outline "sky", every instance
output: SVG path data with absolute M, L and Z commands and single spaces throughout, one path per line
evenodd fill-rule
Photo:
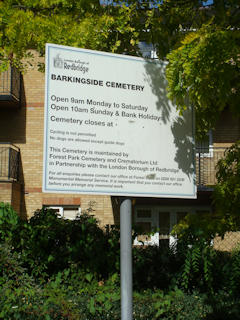
M 204 5 L 209 5 L 213 4 L 213 0 L 209 0 L 205 2 Z
M 208 1 L 204 1 L 203 6 L 205 6 L 213 4 L 213 0 L 206 0 Z M 103 4 L 107 4 L 112 2 L 114 0 L 100 0 L 100 3 Z

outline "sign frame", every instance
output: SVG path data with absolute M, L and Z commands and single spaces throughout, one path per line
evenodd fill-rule
M 45 108 L 44 131 L 44 147 L 43 170 L 43 192 L 52 193 L 70 193 L 89 194 L 106 195 L 125 196 L 129 197 L 130 196 L 136 197 L 140 196 L 147 197 L 175 198 L 189 198 L 196 199 L 195 159 L 194 144 L 194 113 L 191 109 L 191 113 L 188 117 L 188 122 L 191 117 L 191 125 L 188 124 L 187 131 L 191 130 L 191 136 L 188 140 L 190 147 L 188 151 L 190 155 L 191 161 L 190 160 L 191 169 L 186 173 L 180 170 L 181 172 L 181 177 L 177 178 L 176 179 L 184 179 L 185 181 L 189 180 L 190 183 L 186 182 L 187 187 L 187 191 L 184 191 L 185 186 L 182 185 L 172 191 L 171 187 L 169 187 L 170 193 L 167 189 L 166 193 L 161 186 L 162 181 L 158 181 L 161 191 L 158 191 L 155 187 L 154 191 L 146 189 L 146 185 L 148 181 L 153 184 L 157 176 L 156 171 L 151 174 L 150 170 L 146 169 L 148 178 L 145 177 L 143 187 L 140 191 L 139 186 L 138 186 L 137 190 L 128 187 L 126 190 L 124 186 L 120 189 L 108 188 L 98 188 L 94 187 L 82 188 L 74 188 L 68 186 L 64 188 L 63 187 L 55 186 L 49 187 L 49 172 L 51 171 L 49 168 L 50 164 L 48 163 L 52 163 L 56 160 L 51 161 L 50 156 L 49 146 L 50 142 L 49 135 L 54 125 L 59 125 L 59 123 L 52 124 L 49 117 L 50 115 L 54 119 L 66 119 L 66 121 L 70 121 L 74 122 L 74 117 L 67 116 L 66 118 L 62 117 L 58 117 L 54 115 L 55 110 L 51 108 L 55 101 L 50 101 L 50 99 L 53 95 L 54 87 L 52 83 L 55 81 L 57 82 L 55 78 L 53 81 L 53 66 L 58 69 L 62 71 L 62 67 L 65 62 L 65 60 L 59 56 L 63 51 L 69 55 L 71 51 L 75 54 L 79 54 L 79 59 L 86 63 L 78 64 L 72 64 L 72 68 L 82 69 L 83 71 L 79 71 L 81 75 L 81 78 L 86 78 L 85 75 L 84 70 L 89 69 L 93 63 L 93 59 L 91 60 L 90 65 L 86 64 L 89 62 L 83 60 L 82 56 L 87 57 L 93 57 L 97 60 L 98 58 L 98 64 L 101 59 L 106 59 L 108 64 L 113 64 L 120 61 L 124 65 L 128 62 L 127 66 L 130 66 L 129 61 L 132 65 L 137 64 L 139 67 L 145 64 L 149 64 L 152 66 L 156 66 L 160 62 L 151 62 L 148 60 L 141 58 L 124 55 L 114 54 L 105 52 L 101 52 L 92 50 L 82 49 L 64 46 L 52 44 L 46 44 L 46 62 L 45 85 Z M 135 106 L 143 109 L 146 108 L 144 105 L 139 102 L 139 97 L 142 93 L 140 89 L 148 84 L 149 88 L 148 92 L 151 90 L 150 86 L 147 82 L 143 83 L 143 78 L 139 80 L 138 77 L 135 83 L 141 83 L 139 84 L 132 84 L 131 81 L 127 81 L 123 82 L 122 80 L 119 83 L 127 84 L 129 88 L 130 84 L 132 89 L 133 99 L 130 94 L 126 95 L 127 99 L 129 96 L 130 101 L 129 105 L 134 107 Z M 137 163 L 136 168 L 139 166 L 139 170 L 145 167 L 141 164 L 142 165 L 137 164 L 143 162 L 148 163 L 147 165 L 149 169 L 152 169 L 150 164 L 152 160 L 146 159 L 141 160 L 141 153 L 138 161 L 136 154 L 139 153 L 135 147 L 135 154 L 132 159 L 133 163 Z M 140 131 L 135 133 L 133 129 L 130 133 L 131 138 L 127 138 L 132 141 L 132 145 L 128 146 L 126 153 L 130 152 L 137 140 Z M 165 171 L 166 179 L 168 178 L 167 173 L 176 171 L 179 169 L 175 164 L 169 167 L 163 165 L 159 170 Z M 94 73 L 86 79 L 98 80 L 98 82 L 102 81 L 102 85 L 100 86 L 97 85 L 97 89 L 104 87 L 107 84 L 106 79 L 99 80 L 100 76 L 100 74 L 96 74 L 93 78 Z M 118 82 L 117 77 L 119 75 L 123 78 L 119 70 L 120 67 L 118 65 L 117 69 L 118 75 L 114 74 L 111 80 L 108 80 L 108 84 L 115 86 Z M 118 136 L 122 132 L 126 131 L 124 127 L 129 123 L 131 123 L 131 119 L 127 122 L 121 118 L 118 123 L 122 129 L 118 132 Z M 131 89 L 122 88 L 118 88 L 120 98 L 118 99 L 123 100 L 122 96 Z M 150 126 L 149 122 L 156 124 L 153 120 L 145 119 L 145 122 L 141 122 L 141 126 Z M 63 114 L 65 113 L 64 108 L 68 108 L 68 112 L 70 108 L 71 108 L 68 103 L 64 103 L 67 101 L 62 101 Z M 159 117 L 155 114 L 159 114 L 156 109 L 154 112 L 147 114 L 144 115 L 154 118 Z M 134 121 L 139 113 L 134 108 L 134 111 L 128 108 L 129 114 L 135 115 Z M 120 154 L 119 148 L 113 149 L 111 145 L 109 147 L 113 154 Z M 51 156 L 62 157 L 68 156 L 65 154 L 60 154 L 62 153 L 57 151 Z M 169 151 L 171 155 L 176 157 L 176 152 L 180 152 L 173 148 Z M 77 90 L 81 87 L 82 90 L 86 90 L 87 86 L 82 84 L 77 87 L 76 85 Z M 109 112 L 114 112 L 113 107 L 113 106 L 109 107 L 108 109 L 113 111 L 108 111 L 104 106 L 101 111 L 105 110 Z M 73 76 L 64 75 L 67 77 L 72 77 L 72 80 L 75 76 L 77 79 L 76 70 L 72 70 L 74 71 Z M 154 158 L 152 167 L 156 170 L 157 166 L 153 164 L 159 161 Z M 111 174 L 109 169 L 106 169 L 106 171 L 103 171 L 103 175 Z M 112 90 L 117 91 L 116 87 L 108 87 L 107 90 Z M 96 150 L 94 145 L 94 148 L 91 144 L 90 149 L 91 147 L 94 153 Z M 126 176 L 125 169 L 121 172 L 123 176 Z M 174 142 L 175 137 L 170 137 L 169 140 Z M 75 164 L 74 160 L 69 162 L 69 165 Z M 94 130 L 97 132 L 97 135 L 100 135 L 98 128 Z M 101 149 L 99 152 L 107 151 L 106 146 L 105 149 Z M 107 128 L 106 130 L 109 130 L 110 134 L 112 134 L 111 128 Z M 150 136 L 149 131 L 146 131 L 145 135 Z M 136 174 L 140 179 L 143 176 L 140 174 Z M 114 103 L 111 96 L 110 102 L 105 103 Z M 101 171 L 99 167 L 93 172 Z M 69 73 L 69 68 L 71 68 L 71 63 L 70 63 L 67 70 Z M 91 83 L 92 88 L 96 89 L 95 85 Z M 135 105 L 133 103 L 134 99 L 138 100 Z M 59 86 L 58 90 L 62 90 L 63 86 Z M 103 122 L 107 123 L 107 120 L 98 121 L 103 123 Z M 54 139 L 61 137 L 56 134 Z M 169 175 L 169 179 L 174 179 L 174 172 L 172 178 Z M 92 121 L 97 121 L 93 115 Z M 117 176 L 116 171 L 113 170 L 114 174 L 113 175 Z M 104 134 L 103 141 L 108 134 Z M 166 160 L 165 163 L 172 162 L 170 160 Z M 79 166 L 79 170 L 81 171 L 84 169 Z M 146 148 L 146 139 L 145 141 L 145 145 L 142 149 Z M 83 151 L 89 147 L 84 147 L 82 151 Z M 131 165 L 127 166 L 123 165 L 122 167 L 130 167 Z M 169 134 L 170 129 L 168 129 L 167 137 Z M 75 150 L 75 148 L 71 147 L 70 150 Z M 74 154 L 72 157 L 73 159 L 75 155 L 78 156 L 78 154 Z M 56 95 L 54 92 L 54 96 L 60 96 L 60 94 Z M 172 109 L 176 107 L 171 104 Z M 61 140 L 59 140 L 59 147 L 61 144 Z M 105 161 L 111 159 L 106 157 Z M 52 53 L 55 51 L 59 53 L 58 54 Z M 148 108 L 151 109 L 151 105 L 148 105 Z M 76 121 L 81 121 L 80 119 L 76 119 Z M 54 146 L 56 145 L 56 141 L 54 141 Z M 55 171 L 55 175 L 58 171 L 54 169 Z M 96 172 L 94 177 L 96 181 Z M 110 185 L 109 179 L 107 185 Z M 165 67 L 165 63 L 161 63 Z M 135 66 L 134 72 L 136 72 L 136 68 Z M 84 100 L 86 102 L 86 94 Z M 177 111 L 175 109 L 175 117 Z M 87 158 L 91 158 L 89 154 Z M 136 188 L 136 184 L 133 184 L 135 188 Z M 90 129 L 88 134 L 91 134 Z M 120 182 L 124 179 L 119 179 Z M 128 125 L 131 127 L 132 123 Z M 165 177 L 162 175 L 161 179 Z M 145 99 L 146 101 L 150 96 Z M 154 133 L 156 134 L 157 128 Z M 127 78 L 130 76 L 126 76 L 126 80 Z M 103 103 L 104 101 L 107 99 L 103 99 Z M 104 120 L 104 117 L 100 118 Z M 137 128 L 135 125 L 135 131 Z M 56 131 L 60 131 L 58 128 Z M 114 155 L 112 159 L 114 161 Z M 117 167 L 121 167 L 121 163 L 120 165 Z M 85 174 L 88 174 L 87 170 Z M 131 176 L 128 174 L 128 178 Z M 132 181 L 128 182 L 132 184 Z M 173 183 L 177 184 L 177 181 Z M 172 184 L 169 181 L 168 184 Z M 137 179 L 135 182 L 138 183 Z M 155 98 L 150 98 L 153 100 Z M 170 122 L 170 127 L 172 124 Z M 143 140 L 143 135 L 141 137 Z M 52 57 L 55 54 L 54 58 Z M 96 75 L 99 75 L 98 78 Z M 164 124 L 164 121 L 161 122 Z M 181 135 L 184 136 L 184 133 Z M 126 144 L 126 141 L 123 142 Z M 161 146 L 158 148 L 161 149 Z M 144 76 L 146 77 L 146 73 Z M 142 91 L 146 89 L 144 88 Z M 142 95 L 140 99 L 141 101 Z M 69 169 L 68 172 L 70 174 Z M 136 120 L 140 121 L 139 119 Z M 121 120 L 123 123 L 122 125 Z M 113 93 L 110 94 L 113 95 Z M 123 113 L 124 112 L 122 108 Z M 87 134 L 87 132 L 84 133 Z M 121 153 L 124 154 L 124 152 Z M 74 178 L 77 179 L 77 177 Z

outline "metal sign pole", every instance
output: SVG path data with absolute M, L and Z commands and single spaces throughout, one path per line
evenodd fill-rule
M 121 284 L 121 320 L 132 320 L 132 232 L 131 209 L 131 200 L 126 198 L 121 202 L 120 211 L 120 262 Z

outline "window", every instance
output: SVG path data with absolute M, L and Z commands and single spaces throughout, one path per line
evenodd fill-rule
M 74 206 L 68 205 L 70 206 L 65 205 L 67 206 L 50 206 L 48 207 L 52 209 L 62 217 L 66 219 L 73 220 L 77 217 L 76 216 L 81 214 L 81 208 L 78 206 Z
M 175 224 L 179 223 L 188 213 L 196 214 L 200 214 L 203 212 L 211 212 L 210 206 L 203 206 L 193 207 L 189 206 L 183 207 L 166 207 L 159 207 L 136 207 L 134 214 L 134 222 L 136 226 L 139 226 L 142 231 L 142 234 L 137 236 L 134 240 L 134 245 L 165 245 L 172 246 L 176 244 L 177 238 L 172 236 L 171 232 Z M 151 236 L 149 234 L 152 232 Z
M 158 235 L 155 233 L 152 235 L 148 235 L 156 229 L 156 222 L 153 215 L 152 210 L 153 209 L 148 209 L 140 208 L 136 211 L 136 215 L 134 223 L 142 232 L 142 234 L 138 235 L 134 241 L 135 246 L 136 245 L 142 245 L 149 244 L 153 245 L 159 243 L 158 238 L 157 240 Z
M 143 41 L 139 43 L 139 48 L 141 53 L 143 57 L 143 58 L 150 59 L 158 59 L 157 57 L 156 50 L 153 45 L 153 44 L 150 43 L 150 44 Z

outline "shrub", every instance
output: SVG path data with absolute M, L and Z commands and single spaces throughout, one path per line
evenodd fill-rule
M 12 238 L 20 221 L 20 219 L 17 214 L 8 203 L 6 203 L 0 202 L 0 241 L 7 241 L 5 240 L 11 241 Z
M 77 264 L 82 269 L 93 273 L 98 274 L 99 278 L 106 277 L 115 272 L 119 265 L 119 241 L 116 230 L 109 230 L 105 231 L 99 227 L 98 222 L 93 216 L 85 213 L 73 220 L 69 220 L 59 217 L 57 213 L 50 209 L 43 209 L 35 212 L 34 216 L 30 220 L 18 229 L 19 233 L 18 238 L 15 237 L 14 246 L 22 255 L 23 262 L 25 267 L 36 276 L 50 277 L 58 272 L 70 267 L 71 264 Z
M 206 297 L 203 295 L 201 295 L 196 291 L 191 294 L 185 294 L 178 290 L 170 293 L 171 304 L 168 308 L 167 312 L 164 313 L 162 319 L 169 320 L 196 320 L 205 319 L 211 314 L 212 310 L 211 306 L 206 303 Z
M 65 270 L 53 276 L 45 282 L 38 283 L 26 273 L 20 262 L 21 256 L 11 252 L 10 248 L 5 245 L 1 245 L 0 250 L 1 273 L 0 276 L 0 319 L 54 319 L 71 320 L 120 319 L 120 282 L 119 275 L 115 274 L 108 279 L 99 281 L 92 273 L 87 273 L 83 270 L 79 269 L 77 265 L 71 265 L 71 268 Z M 180 291 L 175 291 L 165 294 L 159 290 L 149 290 L 138 293 L 134 293 L 133 302 L 133 320 L 166 319 L 202 319 L 201 315 L 205 314 L 207 309 L 203 304 L 203 299 L 196 295 L 192 298 Z M 198 316 L 191 318 L 191 314 L 195 314 L 199 310 Z
M 133 248 L 133 274 L 134 288 L 139 290 L 143 289 L 152 288 L 159 288 L 163 290 L 167 290 L 174 285 L 175 277 L 181 265 L 181 261 L 179 256 L 175 254 L 174 248 L 163 246 L 158 247 L 156 246 L 152 246 L 144 247 L 140 246 Z
M 1 223 L 0 260 L 0 318 L 11 319 L 120 319 L 119 262 L 120 255 L 119 240 L 119 232 L 118 227 L 102 229 L 98 226 L 98 221 L 90 214 L 83 214 L 72 221 L 61 218 L 53 210 L 45 209 L 37 211 L 29 221 L 22 221 L 9 206 L 1 204 L 0 219 Z M 161 247 L 133 247 L 133 269 L 134 289 L 139 292 L 134 294 L 134 302 L 133 306 L 134 320 L 143 319 L 229 319 L 237 318 L 237 313 L 240 307 L 239 302 L 240 258 L 239 249 L 231 254 L 217 252 L 210 246 L 208 237 L 201 237 L 201 230 L 195 225 L 185 229 L 179 239 L 177 248 Z M 184 291 L 173 290 L 176 285 Z M 204 293 L 209 297 L 206 305 Z M 211 313 L 210 303 L 215 311 Z M 214 312 L 220 317 L 214 318 Z M 226 316 L 221 318 L 222 313 Z
M 228 290 L 221 290 L 210 297 L 208 299 L 209 304 L 212 306 L 212 313 L 206 318 L 209 320 L 239 320 L 240 318 L 240 304 L 239 295 L 237 296 L 232 295 Z
M 239 215 L 240 207 L 240 139 L 228 149 L 226 150 L 223 158 L 218 161 L 217 166 L 217 172 L 216 176 L 218 181 L 214 191 L 214 200 L 216 208 L 216 211 L 221 218 L 223 222 L 223 229 L 222 234 L 227 231 L 239 231 L 240 221 Z
M 38 277 L 43 277 L 48 278 L 67 268 L 72 264 L 77 264 L 80 268 L 93 273 L 98 274 L 99 278 L 103 277 L 106 278 L 111 274 L 119 270 L 120 249 L 119 248 L 119 230 L 116 228 L 107 228 L 104 230 L 98 226 L 98 222 L 91 213 L 90 209 L 85 213 L 73 220 L 67 220 L 61 217 L 54 211 L 46 208 L 35 212 L 34 216 L 28 221 L 24 221 L 19 218 L 16 212 L 12 209 L 10 205 L 1 203 L 0 206 L 0 241 L 9 243 L 12 250 L 21 254 L 21 260 L 24 267 L 28 270 L 29 274 L 33 274 Z

